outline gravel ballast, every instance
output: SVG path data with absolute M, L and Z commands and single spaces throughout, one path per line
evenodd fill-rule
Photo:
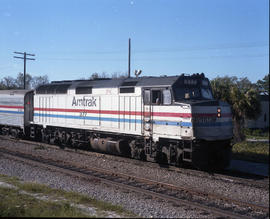
M 170 204 L 165 202 L 151 199 L 146 199 L 143 195 L 117 190 L 115 188 L 106 186 L 102 184 L 98 184 L 79 179 L 74 178 L 58 172 L 52 172 L 42 168 L 34 167 L 13 160 L 7 159 L 1 156 L 0 159 L 0 173 L 10 176 L 15 176 L 24 181 L 45 184 L 53 188 L 61 189 L 80 193 L 100 200 L 109 202 L 113 204 L 120 205 L 126 209 L 136 214 L 140 217 L 175 217 L 179 218 L 196 217 L 209 217 L 209 214 L 203 215 L 205 213 L 186 207 L 174 207 Z
M 92 166 L 124 173 L 172 184 L 196 189 L 202 191 L 216 193 L 220 194 L 224 196 L 256 204 L 269 205 L 269 192 L 268 188 L 262 189 L 257 188 L 247 185 L 241 185 L 230 182 L 218 181 L 208 177 L 204 178 L 200 176 L 191 175 L 184 173 L 172 171 L 160 168 L 154 168 L 144 162 L 134 162 L 134 160 L 122 158 L 116 158 L 95 153 L 88 155 L 71 152 L 64 150 L 59 150 L 55 148 L 46 148 L 35 145 L 22 143 L 11 143 L 4 140 L 0 147 L 7 147 L 25 152 L 47 156 L 54 159 L 77 163 L 85 167 Z M 23 164 L 19 164 L 12 161 L 7 162 L 5 158 L 1 158 L 1 162 L 0 173 L 19 177 L 27 181 L 34 181 L 52 186 L 52 187 L 81 192 L 101 200 L 108 201 L 114 204 L 119 204 L 138 215 L 144 217 L 209 217 L 209 215 L 204 215 L 197 211 L 181 207 L 174 207 L 170 204 L 151 199 L 146 199 L 142 196 L 137 194 L 115 190 L 115 188 L 110 188 L 103 185 L 99 185 L 88 182 L 72 179 L 67 179 L 68 176 L 58 173 L 50 173 L 49 171 L 31 170 L 32 167 L 22 167 Z M 12 168 L 12 164 L 17 166 Z

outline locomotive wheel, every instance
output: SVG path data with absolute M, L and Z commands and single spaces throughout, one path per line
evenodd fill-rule
M 72 137 L 71 133 L 67 133 L 66 136 L 66 145 L 71 146 L 72 144 Z M 90 141 L 89 140 L 89 142 L 90 142 Z
M 19 131 L 15 129 L 11 131 L 11 136 L 15 138 L 18 138 L 19 136 Z
M 44 132 L 44 128 L 41 133 L 42 135 L 42 142 L 47 143 L 47 136 L 45 130 Z
M 179 148 L 177 148 L 176 151 L 176 161 L 175 166 L 179 167 L 183 167 L 183 150 Z
M 139 159 L 145 161 L 146 161 L 146 157 L 145 150 L 141 148 L 140 150 L 139 148 Z
M 165 146 L 161 148 L 163 149 L 158 151 L 157 152 L 156 157 L 155 159 L 157 163 L 164 164 L 168 164 L 168 159 L 169 161 L 168 157 L 169 158 L 168 150 Z
M 131 158 L 135 159 L 139 159 L 139 152 L 137 148 L 133 147 L 131 147 Z

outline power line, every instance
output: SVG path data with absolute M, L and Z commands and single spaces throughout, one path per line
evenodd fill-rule
M 214 50 L 235 49 L 255 48 L 258 47 L 267 47 L 270 45 L 266 42 L 249 42 L 247 43 L 243 43 L 237 44 L 233 43 L 225 44 L 220 44 L 205 46 L 198 46 L 200 45 L 194 46 L 188 46 L 169 48 L 151 48 L 139 50 L 134 50 L 133 53 L 163 53 L 174 52 L 193 51 L 197 51 Z M 87 54 L 102 55 L 117 54 L 126 53 L 126 51 L 125 50 L 121 50 L 101 51 L 89 51 L 86 50 L 82 51 L 54 51 L 54 54 L 58 53 L 63 54 L 63 53 L 67 54 L 69 53 L 76 54 L 74 53 L 81 54 Z M 47 53 L 51 53 L 51 51 L 43 51 L 43 54 Z
M 27 56 L 35 56 L 35 54 L 31 54 L 24 52 L 13 52 L 16 54 L 20 54 L 24 56 L 22 57 L 17 56 L 13 56 L 14 58 L 23 59 L 24 61 L 24 90 L 26 87 L 26 60 L 36 60 L 33 58 L 27 58 Z
M 188 56 L 168 57 L 142 58 L 134 58 L 131 60 L 136 61 L 148 61 L 167 60 L 171 60 L 190 59 L 199 59 L 218 58 L 249 58 L 268 57 L 269 55 L 269 53 L 263 53 L 261 54 L 252 54 L 232 55 L 219 55 L 213 56 L 215 55 L 201 56 Z M 109 61 L 116 62 L 121 62 L 127 60 L 124 58 L 74 58 L 70 57 L 64 58 L 50 58 L 45 57 L 40 61 L 77 61 L 94 62 L 92 61 L 99 62 Z

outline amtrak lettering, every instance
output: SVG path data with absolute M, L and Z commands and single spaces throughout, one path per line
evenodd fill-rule
M 74 95 L 72 102 L 72 106 L 86 106 L 91 107 L 96 106 L 96 99 L 94 97 L 88 98 L 82 97 L 84 98 L 76 99 L 76 98 Z

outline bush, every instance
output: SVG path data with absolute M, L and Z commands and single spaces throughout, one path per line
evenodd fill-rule
M 269 132 L 268 129 L 257 129 L 245 128 L 244 131 L 245 136 L 252 137 L 267 137 L 269 136 Z
M 246 127 L 243 131 L 246 136 L 248 135 L 248 136 L 252 135 L 252 129 L 247 128 Z
M 232 155 L 233 159 L 237 159 L 255 162 L 264 163 L 268 163 L 269 161 L 269 145 L 268 143 L 260 142 L 248 142 L 244 141 L 233 145 L 232 151 L 233 153 Z
M 253 131 L 253 135 L 256 136 L 262 136 L 262 130 L 258 129 L 254 130 Z

